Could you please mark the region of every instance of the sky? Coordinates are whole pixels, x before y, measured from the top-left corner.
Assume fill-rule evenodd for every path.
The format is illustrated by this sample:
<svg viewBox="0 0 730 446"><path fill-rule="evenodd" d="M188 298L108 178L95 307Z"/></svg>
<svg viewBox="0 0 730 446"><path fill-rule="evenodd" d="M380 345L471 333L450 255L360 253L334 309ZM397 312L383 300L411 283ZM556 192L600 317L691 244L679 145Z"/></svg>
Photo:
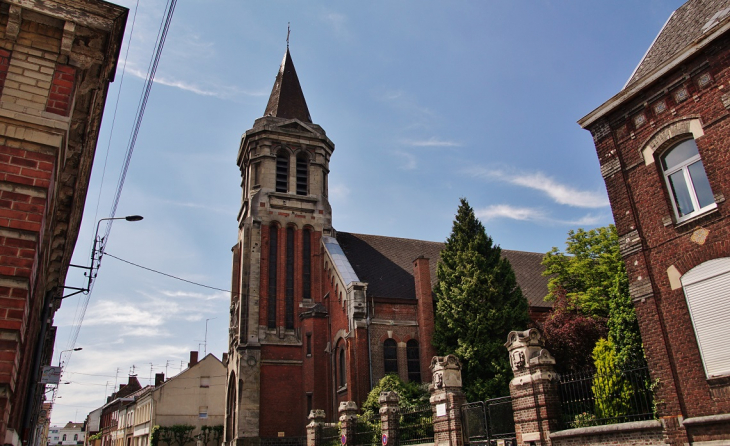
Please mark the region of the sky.
<svg viewBox="0 0 730 446"><path fill-rule="evenodd" d="M504 249L543 252L564 245L569 229L603 227L613 220L591 136L575 122L619 92L669 16L682 1L574 0L339 2L185 0L177 5L130 165L116 216L143 215L142 222L115 221L105 251L114 257L220 290L196 286L105 256L91 295L67 297L54 320L58 327L53 364L64 363L64 374L52 415L52 424L81 421L133 372L144 386L160 371L171 377L185 368L191 350L220 355L227 351L229 294L231 279L231 248L236 242L241 192L236 157L242 134L262 115L286 48L287 23L291 23L290 50L313 121L323 127L336 147L330 163L329 188L335 230L437 241L448 238L460 197L466 197L495 243ZM115 81L110 87L82 225L72 263L88 266L97 220L108 217L165 4L164 0L117 0L131 9ZM65 285L79 287L86 283L81 270L71 268Z"/></svg>

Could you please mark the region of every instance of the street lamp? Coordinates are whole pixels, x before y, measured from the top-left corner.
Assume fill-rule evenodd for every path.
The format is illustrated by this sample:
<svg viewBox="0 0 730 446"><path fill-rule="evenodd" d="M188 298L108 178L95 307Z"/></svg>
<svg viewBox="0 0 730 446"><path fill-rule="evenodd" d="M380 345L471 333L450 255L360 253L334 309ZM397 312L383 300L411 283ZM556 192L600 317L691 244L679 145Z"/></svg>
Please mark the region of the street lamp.
<svg viewBox="0 0 730 446"><path fill-rule="evenodd" d="M124 217L120 217L102 218L97 222L92 251L91 256L91 262L90 267L72 264L68 266L90 270L83 274L88 277L87 287L83 288L65 286L62 288L75 290L75 292L60 298L64 299L79 293L89 294L93 281L97 277L97 272L100 266L101 259L103 255L103 247L101 247L105 241L105 237L100 237L99 234L100 225L102 221L123 220L134 222L142 220L144 219L141 215L131 215Z"/></svg>
<svg viewBox="0 0 730 446"><path fill-rule="evenodd" d="M63 350L59 353L59 361L58 366L61 367L62 363L62 357L63 353L71 351L79 351L83 349L82 347L80 347L76 348Z"/></svg>

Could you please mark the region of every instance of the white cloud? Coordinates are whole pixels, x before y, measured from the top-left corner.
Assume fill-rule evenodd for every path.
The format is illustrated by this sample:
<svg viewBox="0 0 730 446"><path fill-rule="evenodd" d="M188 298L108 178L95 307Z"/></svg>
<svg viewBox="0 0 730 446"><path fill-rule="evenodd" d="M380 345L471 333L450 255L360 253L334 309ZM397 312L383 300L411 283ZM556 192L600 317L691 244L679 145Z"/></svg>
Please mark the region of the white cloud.
<svg viewBox="0 0 730 446"><path fill-rule="evenodd" d="M598 224L605 219L598 215L588 214L576 220L570 220L558 219L550 217L544 210L536 208L514 206L506 204L500 204L498 205L491 205L485 208L475 209L475 215L483 221L488 221L503 218L514 220L540 223L566 225L573 226L590 226Z"/></svg>
<svg viewBox="0 0 730 446"><path fill-rule="evenodd" d="M458 147L462 144L454 141L440 140L434 137L424 140L403 140L404 144L416 147Z"/></svg>
<svg viewBox="0 0 730 446"><path fill-rule="evenodd" d="M492 180L503 181L512 184L540 191L544 193L557 203L574 207L591 208L599 208L608 206L609 202L605 192L601 191L584 191L561 183L541 172L527 173L509 173L502 170L492 170L481 167L475 167L466 171L474 177Z"/></svg>
<svg viewBox="0 0 730 446"><path fill-rule="evenodd" d="M408 170L415 170L417 167L417 161L416 156L410 153L402 151L395 151L394 153L404 159L404 163L401 167L401 169Z"/></svg>
<svg viewBox="0 0 730 446"><path fill-rule="evenodd" d="M152 312L146 311L139 307L128 303L115 302L107 300L100 300L90 307L84 320L84 326L112 325L135 326L153 327L163 325L164 319L161 314L155 314Z"/></svg>
<svg viewBox="0 0 730 446"><path fill-rule="evenodd" d="M482 220L487 221L499 218L506 218L516 220L527 221L544 220L545 216L544 212L538 209L523 207L518 207L502 204L504 205L492 205L485 208L475 210L476 216Z"/></svg>
<svg viewBox="0 0 730 446"><path fill-rule="evenodd" d="M323 18L325 22L329 23L333 28L335 32L339 34L343 33L346 29L347 16L341 13L329 12L324 14Z"/></svg>
<svg viewBox="0 0 730 446"><path fill-rule="evenodd" d="M154 80L155 83L179 89L203 96L217 97L221 99L230 99L235 96L242 95L258 97L267 95L265 90L253 91L243 90L233 86L214 85L209 88L204 87L185 81L167 78L157 73ZM139 69L131 66L129 62L126 68L126 72L140 79L146 79L147 73Z"/></svg>
<svg viewBox="0 0 730 446"><path fill-rule="evenodd" d="M329 188L329 193L330 197L334 200L344 200L349 196L350 192L349 188L343 184L338 184L333 186L331 184Z"/></svg>

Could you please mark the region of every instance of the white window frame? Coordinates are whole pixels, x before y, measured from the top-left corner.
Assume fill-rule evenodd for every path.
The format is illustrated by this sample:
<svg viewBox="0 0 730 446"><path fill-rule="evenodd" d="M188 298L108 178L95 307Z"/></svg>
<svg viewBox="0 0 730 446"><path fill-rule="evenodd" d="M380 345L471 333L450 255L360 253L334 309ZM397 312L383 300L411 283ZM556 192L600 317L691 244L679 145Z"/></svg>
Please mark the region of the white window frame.
<svg viewBox="0 0 730 446"><path fill-rule="evenodd" d="M662 169L664 177L664 181L670 198L677 224L683 222L716 208L717 204L714 202L700 209L699 201L697 197L696 191L689 172L689 167L698 161L702 162L701 156L698 154L669 169L664 170L663 165L663 161L659 163ZM680 170L683 172L683 176L685 180L694 210L693 212L680 216L669 177ZM686 139L674 144L667 150L662 153L660 158L663 159L671 151L689 139ZM706 176L703 162L702 166Z"/></svg>
<svg viewBox="0 0 730 446"><path fill-rule="evenodd" d="M725 316L730 313L730 292L722 289L713 288L704 294L697 290L712 280L727 279L730 274L730 256L707 261L696 266L683 275L680 279L690 315L705 374L708 379L730 376L730 345L717 340L717 332L725 326ZM717 283L709 285L723 285L722 281ZM696 288L692 292L688 293L690 287ZM727 295L721 292L726 291Z"/></svg>

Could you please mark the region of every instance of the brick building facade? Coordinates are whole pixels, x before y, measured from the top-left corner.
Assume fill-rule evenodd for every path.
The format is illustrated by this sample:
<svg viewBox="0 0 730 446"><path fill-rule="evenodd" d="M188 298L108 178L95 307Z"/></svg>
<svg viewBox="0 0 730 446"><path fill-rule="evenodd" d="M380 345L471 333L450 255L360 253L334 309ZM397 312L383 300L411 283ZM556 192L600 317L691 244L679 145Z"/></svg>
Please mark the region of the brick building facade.
<svg viewBox="0 0 730 446"><path fill-rule="evenodd" d="M31 436L40 410L43 393L38 383L41 366L50 364L55 333L52 323L53 314L61 303L60 296L80 225L99 128L109 82L113 80L127 16L127 9L99 0L5 0L0 3L0 443L17 445Z"/></svg>
<svg viewBox="0 0 730 446"><path fill-rule="evenodd" d="M691 0L673 13L624 88L615 96L579 121L581 127L591 130L608 192L630 282L630 287L652 376L659 384L656 397L659 414L670 444L726 444L730 439L730 346L721 335L727 329L730 306L730 221L725 194L730 194L730 1Z"/></svg>
<svg viewBox="0 0 730 446"><path fill-rule="evenodd" d="M239 215L239 241L233 248L232 288L229 351L224 361L228 368L225 437L226 445L270 443L297 444L304 441L307 416L312 409L324 409L328 421L336 419L339 402L354 401L360 406L373 386L387 373L396 373L405 381L430 382L430 362L435 353L431 343L434 309L432 291L436 278L436 266L444 243L340 232L332 228L332 212L328 199L329 162L335 147L321 127L312 122L290 54L287 49L265 112L243 136L237 160L242 176L243 197ZM542 254L502 250L503 255L512 263L518 282L530 304L532 318L541 319L551 307L543 299L547 294L547 278L542 276Z"/></svg>

